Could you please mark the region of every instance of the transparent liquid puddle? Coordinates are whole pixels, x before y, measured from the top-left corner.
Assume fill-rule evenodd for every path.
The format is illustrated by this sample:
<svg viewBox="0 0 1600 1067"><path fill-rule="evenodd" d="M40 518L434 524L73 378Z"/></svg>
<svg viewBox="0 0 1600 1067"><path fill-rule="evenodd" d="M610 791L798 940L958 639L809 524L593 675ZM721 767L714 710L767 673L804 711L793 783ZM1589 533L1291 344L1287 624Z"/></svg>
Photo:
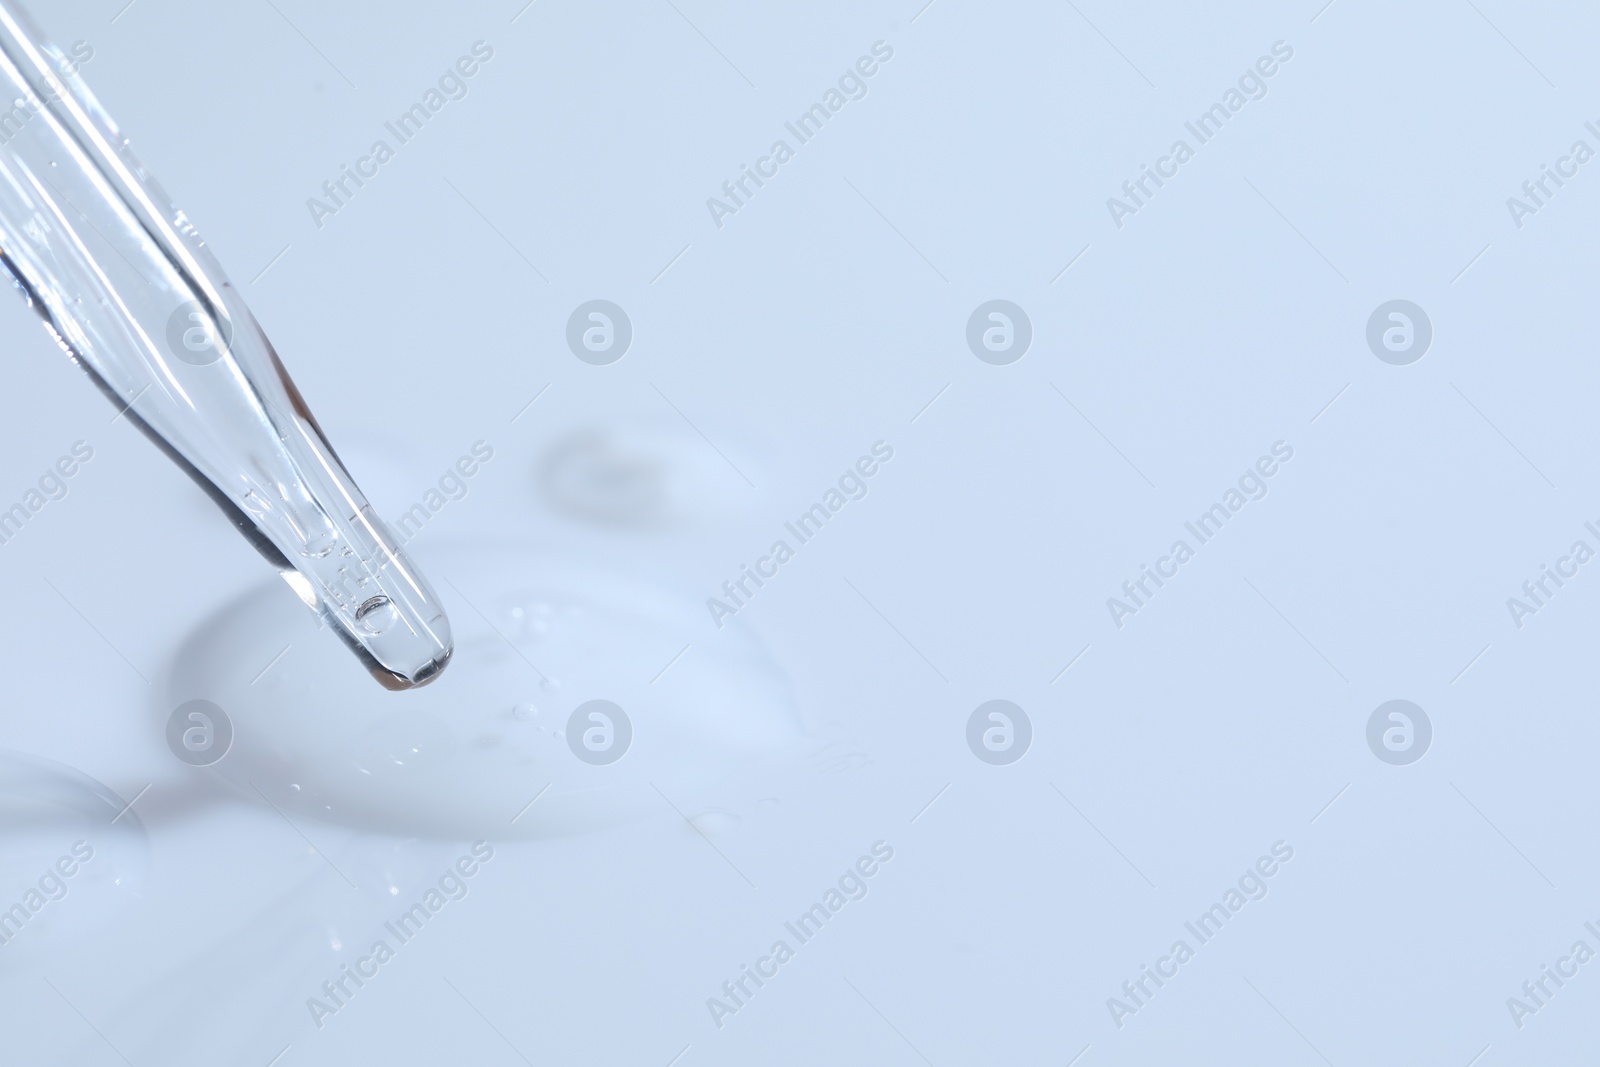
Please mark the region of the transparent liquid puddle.
<svg viewBox="0 0 1600 1067"><path fill-rule="evenodd" d="M14 962L20 957L51 960L80 945L95 943L113 929L144 888L150 855L149 839L136 811L124 811L127 802L99 782L68 766L0 749L0 913L22 904L30 913L18 929L15 919L4 929L10 940L0 946L0 958ZM57 863L81 842L78 857L88 852L90 859L65 865L74 873L62 878ZM58 876L40 885L52 871Z"/></svg>
<svg viewBox="0 0 1600 1067"><path fill-rule="evenodd" d="M58 343L131 421L201 486L312 610L322 617L385 688L406 689L434 679L451 658L451 634L443 607L339 461L263 332L194 227L139 164L112 120L55 47L45 43L11 0L0 0L0 95L21 102L25 117L0 147L0 265Z"/></svg>
<svg viewBox="0 0 1600 1067"><path fill-rule="evenodd" d="M441 546L429 555L449 581L451 614L458 620L455 667L436 684L395 699L368 686L304 615L263 587L224 607L197 627L175 658L159 715L194 697L211 700L232 717L234 746L213 769L258 804L257 788L284 810L370 831L490 839L568 834L667 811L662 794L685 805L750 763L794 751L803 738L788 683L747 630L734 623L713 634L698 631L703 605L609 571L519 550ZM573 711L591 700L613 701L631 720L630 746L616 762L594 766L575 755L567 734ZM289 651L263 675L261 670L288 645ZM662 673L692 639L693 647Z"/></svg>

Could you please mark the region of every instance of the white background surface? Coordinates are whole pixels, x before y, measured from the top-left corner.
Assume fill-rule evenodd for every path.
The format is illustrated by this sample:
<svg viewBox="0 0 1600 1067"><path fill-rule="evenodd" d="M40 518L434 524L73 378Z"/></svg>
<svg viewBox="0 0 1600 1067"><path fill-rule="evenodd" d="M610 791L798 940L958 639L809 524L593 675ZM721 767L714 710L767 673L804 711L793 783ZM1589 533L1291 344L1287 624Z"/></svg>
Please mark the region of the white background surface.
<svg viewBox="0 0 1600 1067"><path fill-rule="evenodd" d="M382 831L273 807L171 757L162 735L179 647L210 615L271 576L249 548L49 343L19 302L0 322L10 386L0 392L0 497L8 504L80 438L96 457L1 553L5 747L80 769L137 806L106 838L123 884L81 884L0 953L7 1063L785 1063L1483 1063L1577 1062L1595 1033L1593 964L1518 1029L1505 1003L1600 919L1591 849L1595 589L1586 570L1519 630L1504 603L1598 519L1590 294L1598 200L1587 168L1519 229L1504 204L1595 119L1590 16L1566 4L1117 5L819 4L750 8L702 3L381 4L97 2L34 8L55 40L94 45L83 74L231 272L352 471L385 516L397 517L478 439L497 457L409 548L432 577L495 585L484 565L441 570L453 544L512 543L675 591L682 614L661 624L666 655L624 643L639 720L696 723L736 705L713 682L729 648L701 605L879 439L896 458L739 616L769 652L807 737L754 761L729 761L615 826L526 839L498 810L477 833L429 838L404 824L481 786L465 703L455 750ZM598 425L656 464L662 521L628 528L577 518L540 493L537 471L566 434ZM496 840L496 859L345 1009L318 1029L305 1001L477 837ZM1295 458L1137 617L1117 629L1105 601L1281 439ZM305 202L480 39L496 57L346 208L317 229ZM738 1014L717 1027L706 1004L877 840L896 858ZM704 204L879 39L895 58L721 229ZM1114 1023L1107 1002L1280 839L1296 858L1134 1017ZM1105 204L1279 39L1295 58L1121 229ZM318 717L387 715L390 700L333 650L325 668L284 660L328 700L250 720L314 748ZM623 361L593 368L565 348L567 315L594 297L623 305L636 335ZM1034 346L1011 367L982 364L963 341L971 309L998 296L1027 309ZM1025 759L993 768L966 750L967 715L993 697L1020 703L1035 728ZM1435 341L1420 363L1393 368L1366 349L1367 316L1395 297L1427 309ZM1374 707L1400 697L1427 709L1433 749L1408 768L1380 763L1363 735ZM15 822L4 874L18 892L80 830ZM641 750L595 787L642 790L658 768ZM265 642L256 660L210 666L244 688L278 650ZM526 766L526 796L577 767Z"/></svg>

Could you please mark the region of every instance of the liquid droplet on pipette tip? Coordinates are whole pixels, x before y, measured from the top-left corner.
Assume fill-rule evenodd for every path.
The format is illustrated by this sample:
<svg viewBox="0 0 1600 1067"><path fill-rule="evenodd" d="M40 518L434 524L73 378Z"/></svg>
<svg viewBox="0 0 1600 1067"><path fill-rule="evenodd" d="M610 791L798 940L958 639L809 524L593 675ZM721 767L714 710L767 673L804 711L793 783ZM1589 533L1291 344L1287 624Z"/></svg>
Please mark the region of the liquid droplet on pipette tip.
<svg viewBox="0 0 1600 1067"><path fill-rule="evenodd" d="M387 667L370 658L370 653L363 657L370 675L383 688L392 692L401 692L425 686L438 677L453 658L453 647L446 647L438 655L411 674L407 675Z"/></svg>

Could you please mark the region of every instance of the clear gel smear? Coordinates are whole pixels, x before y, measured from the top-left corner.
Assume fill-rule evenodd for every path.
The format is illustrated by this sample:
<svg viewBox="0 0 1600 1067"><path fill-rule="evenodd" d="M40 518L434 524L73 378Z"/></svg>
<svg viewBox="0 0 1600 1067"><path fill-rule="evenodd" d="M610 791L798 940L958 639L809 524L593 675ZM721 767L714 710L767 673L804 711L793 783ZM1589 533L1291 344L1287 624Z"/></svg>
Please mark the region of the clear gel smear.
<svg viewBox="0 0 1600 1067"><path fill-rule="evenodd" d="M437 596L411 564L336 456L258 324L193 227L131 154L127 143L60 49L45 43L12 0L0 2L0 154L0 262L56 341L136 425L207 492L308 606L326 620L380 683L396 690L425 684L443 669L453 650L449 625Z"/></svg>

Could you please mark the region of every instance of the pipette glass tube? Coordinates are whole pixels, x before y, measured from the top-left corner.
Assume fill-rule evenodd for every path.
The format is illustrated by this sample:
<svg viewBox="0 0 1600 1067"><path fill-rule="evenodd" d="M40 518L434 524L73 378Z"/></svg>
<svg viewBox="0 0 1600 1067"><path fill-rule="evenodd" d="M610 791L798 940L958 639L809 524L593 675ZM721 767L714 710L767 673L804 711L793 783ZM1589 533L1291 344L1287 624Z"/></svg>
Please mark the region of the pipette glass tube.
<svg viewBox="0 0 1600 1067"><path fill-rule="evenodd" d="M0 0L0 258L2 264L51 335L132 422L200 485L303 600L340 636L381 684L395 690L424 684L444 669L452 650L449 624L439 600L346 472L254 318L191 224L132 155L127 142L76 73L76 63L42 38L12 0Z"/></svg>

